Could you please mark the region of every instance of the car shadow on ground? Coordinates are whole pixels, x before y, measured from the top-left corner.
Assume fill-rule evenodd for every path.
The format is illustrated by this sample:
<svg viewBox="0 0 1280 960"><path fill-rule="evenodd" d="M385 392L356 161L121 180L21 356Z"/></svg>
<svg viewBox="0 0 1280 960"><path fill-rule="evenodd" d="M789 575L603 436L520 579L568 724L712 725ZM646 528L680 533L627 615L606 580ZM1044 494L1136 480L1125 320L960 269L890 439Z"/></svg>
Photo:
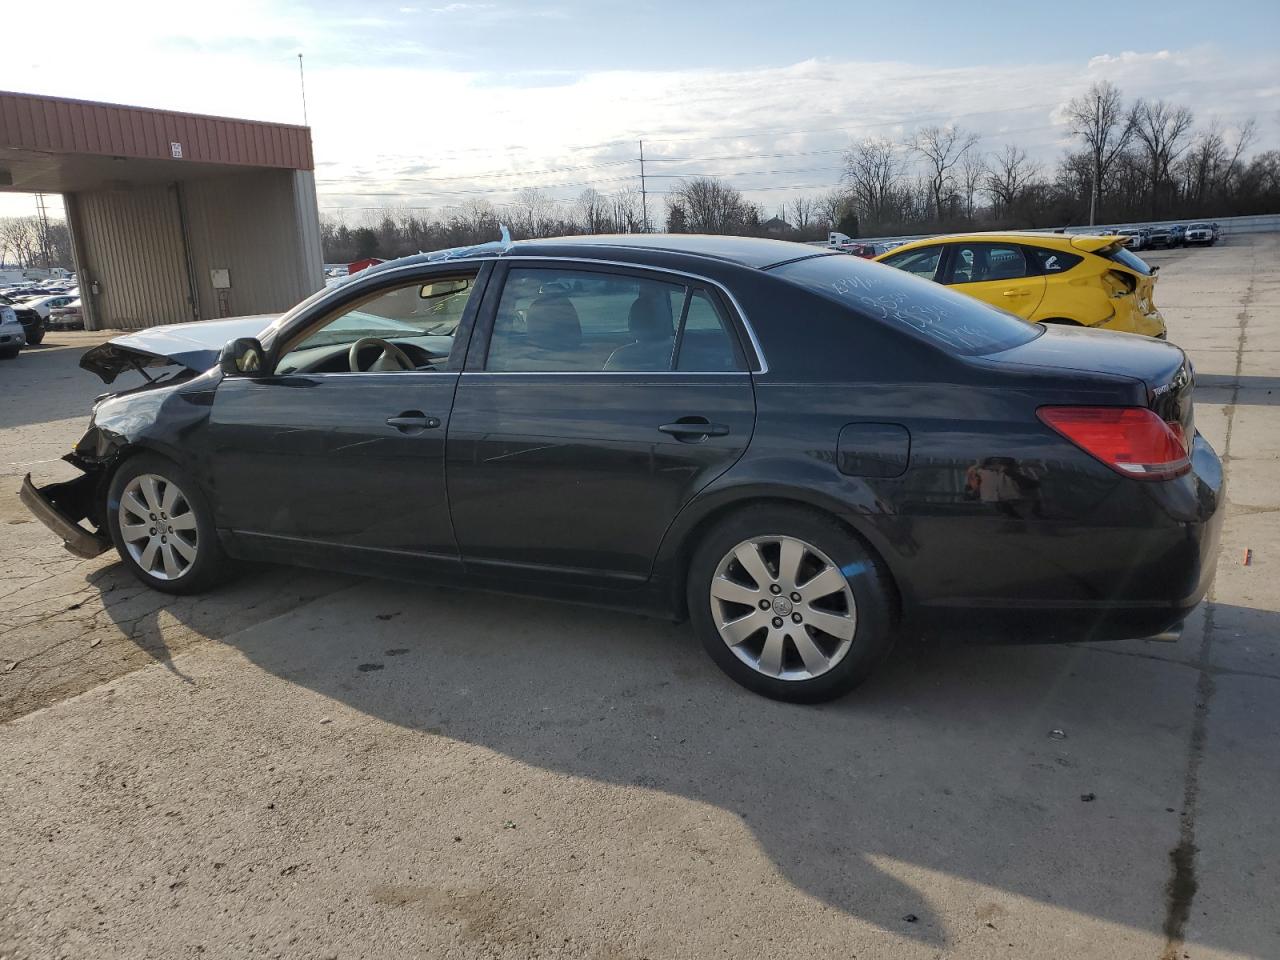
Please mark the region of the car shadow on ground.
<svg viewBox="0 0 1280 960"><path fill-rule="evenodd" d="M790 884L841 911L894 933L943 948L957 936L930 900L942 890L977 898L976 921L994 930L1021 897L1160 935L1167 911L1168 852L1176 845L1198 674L1193 652L1144 643L1134 656L1107 656L1088 646L903 645L852 697L814 708L775 703L745 692L716 671L686 626L550 602L369 581L254 628L218 634L260 669L398 727L464 741L556 773L691 798L737 814ZM1268 614L1267 631L1280 631L1280 615ZM1252 943L1223 943L1246 952Z"/></svg>

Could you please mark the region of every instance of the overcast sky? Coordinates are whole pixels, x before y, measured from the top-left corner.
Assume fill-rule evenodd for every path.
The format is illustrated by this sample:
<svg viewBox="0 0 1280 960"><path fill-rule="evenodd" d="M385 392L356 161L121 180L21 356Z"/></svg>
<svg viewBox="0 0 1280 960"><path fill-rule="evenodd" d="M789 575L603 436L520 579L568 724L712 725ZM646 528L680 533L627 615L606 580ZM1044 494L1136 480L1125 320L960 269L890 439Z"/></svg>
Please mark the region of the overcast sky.
<svg viewBox="0 0 1280 960"><path fill-rule="evenodd" d="M655 203L680 174L724 175L771 213L790 194L822 192L839 182L839 151L852 137L876 133L899 139L918 124L952 122L979 133L986 151L1013 141L1052 162L1068 142L1060 107L1098 78L1114 80L1130 96L1162 97L1190 106L1204 124L1216 116L1228 128L1254 115L1260 128L1257 149L1280 148L1280 2L1237 0L1223 16L1204 3L933 3L891 4L609 0L550 2L410 0L302 3L236 0L208 4L72 0L58 4L59 28L7 44L0 60L0 89L287 122L302 122L297 53L305 54L308 117L313 130L321 208L360 223L370 209L394 204L436 209L483 194L499 203L530 183L567 202L588 185L606 192L638 182L638 141L643 137ZM0 194L0 215L31 212L30 198Z"/></svg>

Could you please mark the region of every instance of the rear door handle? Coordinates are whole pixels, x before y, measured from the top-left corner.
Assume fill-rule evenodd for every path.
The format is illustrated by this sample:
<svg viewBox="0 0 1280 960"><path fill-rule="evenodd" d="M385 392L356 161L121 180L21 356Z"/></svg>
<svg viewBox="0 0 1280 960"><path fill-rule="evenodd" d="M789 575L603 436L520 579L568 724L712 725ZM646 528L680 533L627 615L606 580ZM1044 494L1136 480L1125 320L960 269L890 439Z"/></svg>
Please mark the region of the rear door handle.
<svg viewBox="0 0 1280 960"><path fill-rule="evenodd" d="M713 423L702 417L685 417L675 422L658 426L658 430L686 441L701 439L711 436L722 436L730 434L730 429L727 425Z"/></svg>
<svg viewBox="0 0 1280 960"><path fill-rule="evenodd" d="M1006 290L1001 293L1005 297L1018 297L1026 295L1027 291L1019 290Z"/></svg>
<svg viewBox="0 0 1280 960"><path fill-rule="evenodd" d="M435 417L430 417L418 411L406 411L398 416L387 418L385 422L403 433L412 433L427 429L432 429L440 427L440 420Z"/></svg>

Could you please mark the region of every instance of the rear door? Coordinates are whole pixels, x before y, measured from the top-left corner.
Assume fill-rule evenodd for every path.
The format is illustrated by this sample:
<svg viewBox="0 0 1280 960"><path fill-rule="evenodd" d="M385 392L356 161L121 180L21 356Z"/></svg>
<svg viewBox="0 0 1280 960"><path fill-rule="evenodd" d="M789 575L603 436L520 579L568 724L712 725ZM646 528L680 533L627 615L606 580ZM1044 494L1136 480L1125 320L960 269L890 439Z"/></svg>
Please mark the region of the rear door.
<svg viewBox="0 0 1280 960"><path fill-rule="evenodd" d="M950 244L942 281L960 291L1029 320L1043 299L1046 282L1020 245L1015 243L985 242L961 242Z"/></svg>
<svg viewBox="0 0 1280 960"><path fill-rule="evenodd" d="M503 264L490 287L458 390L447 440L447 474L453 524L464 563L471 572L531 579L550 577L611 585L647 579L662 536L682 506L744 453L754 427L753 354L728 301L711 284L674 273L571 262L530 262Z"/></svg>

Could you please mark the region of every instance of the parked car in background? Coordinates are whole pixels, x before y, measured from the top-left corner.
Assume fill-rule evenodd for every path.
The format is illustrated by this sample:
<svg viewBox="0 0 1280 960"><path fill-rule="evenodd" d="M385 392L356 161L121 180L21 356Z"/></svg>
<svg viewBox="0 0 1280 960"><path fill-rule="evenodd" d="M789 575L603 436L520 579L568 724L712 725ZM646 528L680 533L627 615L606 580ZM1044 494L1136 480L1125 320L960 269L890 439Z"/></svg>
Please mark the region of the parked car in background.
<svg viewBox="0 0 1280 960"><path fill-rule="evenodd" d="M982 233L931 238L913 242L877 258L880 262L948 286L1030 321L1100 328L1163 338L1167 336L1164 320L1152 301L1156 272L1126 248L1125 238L1115 235L1070 235L1026 233L994 234Z"/></svg>
<svg viewBox="0 0 1280 960"><path fill-rule="evenodd" d="M1211 224L1201 222L1190 224L1186 231L1185 242L1189 245L1213 245L1217 239L1216 232Z"/></svg>
<svg viewBox="0 0 1280 960"><path fill-rule="evenodd" d="M1167 248L1172 246L1172 239L1168 226L1155 226L1148 229L1148 247L1153 249L1156 248Z"/></svg>
<svg viewBox="0 0 1280 960"><path fill-rule="evenodd" d="M25 336L24 345L35 345L42 342L45 332L45 319L47 311L42 312L25 301L16 299L4 294L0 294L0 303L11 308L24 329Z"/></svg>
<svg viewBox="0 0 1280 960"><path fill-rule="evenodd" d="M26 342L26 335L24 326L19 320L12 305L7 302L7 298L0 296L0 358L9 359L16 357Z"/></svg>
<svg viewBox="0 0 1280 960"><path fill-rule="evenodd" d="M1186 246L1186 226L1182 224L1176 224L1169 227L1170 240L1169 245L1172 247Z"/></svg>
<svg viewBox="0 0 1280 960"><path fill-rule="evenodd" d="M1149 246L1149 231L1145 228L1126 228L1115 231L1115 235L1127 238L1126 246L1131 250L1141 250Z"/></svg>
<svg viewBox="0 0 1280 960"><path fill-rule="evenodd" d="M34 310L41 315L42 319L47 320L54 308L65 306L78 298L77 296L65 293L56 293L33 296L25 298L21 301L23 306Z"/></svg>
<svg viewBox="0 0 1280 960"><path fill-rule="evenodd" d="M859 241L850 241L835 247L838 251L866 259L872 259L880 252L874 243Z"/></svg>
<svg viewBox="0 0 1280 960"><path fill-rule="evenodd" d="M48 329L83 329L84 322L81 298L77 297L68 303L52 308L49 319L45 322Z"/></svg>
<svg viewBox="0 0 1280 960"><path fill-rule="evenodd" d="M871 672L900 630L978 623L984 636L1068 641L1149 636L1178 624L1201 599L1212 580L1222 514L1222 464L1194 426L1190 364L1178 347L1149 339L1033 325L946 288L873 263L800 244L740 237L632 235L537 240L406 258L368 269L341 287L320 291L284 315L175 325L131 333L89 350L79 363L108 382L146 366L150 380L96 400L86 433L68 457L79 477L39 488L26 477L21 500L77 554L95 556L114 546L127 570L149 587L174 594L208 590L235 561L268 560L574 599L690 621L708 653L735 681L772 698L814 702L843 694ZM937 249L962 270L1031 257L1038 278L1096 253L1054 249L1030 236L975 249L965 237ZM1085 243L1131 257L1113 236Z"/></svg>

